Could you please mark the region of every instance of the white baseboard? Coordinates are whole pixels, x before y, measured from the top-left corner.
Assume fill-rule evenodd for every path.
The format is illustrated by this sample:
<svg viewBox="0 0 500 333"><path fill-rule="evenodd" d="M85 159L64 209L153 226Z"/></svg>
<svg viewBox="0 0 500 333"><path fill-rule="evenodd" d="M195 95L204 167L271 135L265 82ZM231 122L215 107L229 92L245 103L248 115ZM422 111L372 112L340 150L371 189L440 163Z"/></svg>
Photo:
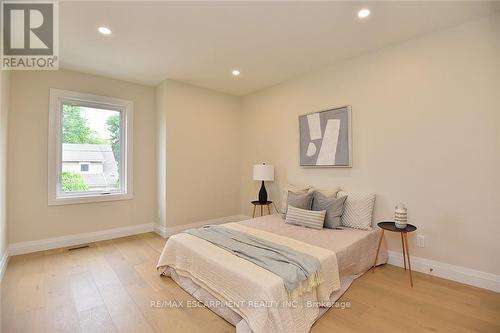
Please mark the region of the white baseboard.
<svg viewBox="0 0 500 333"><path fill-rule="evenodd" d="M491 290L496 292L500 292L500 275L497 275L460 266L453 265L432 260L419 257L410 256L412 269L412 270L450 280L485 289ZM402 253L393 251L389 251L388 263L395 266L403 267L404 263Z"/></svg>
<svg viewBox="0 0 500 333"><path fill-rule="evenodd" d="M166 238L183 231L188 229L195 228L210 224L221 224L225 223L236 222L244 220L251 218L251 217L244 215L234 215L230 216L201 221L184 225L171 227L167 227L162 225L156 224L154 228L154 231L164 238Z"/></svg>
<svg viewBox="0 0 500 333"><path fill-rule="evenodd" d="M155 224L154 227L153 231L159 235L163 238L167 238L167 228L164 226L159 224Z"/></svg>
<svg viewBox="0 0 500 333"><path fill-rule="evenodd" d="M46 250L83 244L133 235L154 231L155 223L149 223L147 224L143 224L97 231L64 236L38 240L14 243L9 245L9 255L17 255Z"/></svg>
<svg viewBox="0 0 500 333"><path fill-rule="evenodd" d="M3 277L7 268L8 263L9 259L9 250L10 249L6 248L4 253L0 261L0 281L4 280L3 279Z"/></svg>
<svg viewBox="0 0 500 333"><path fill-rule="evenodd" d="M202 221L186 225L173 227L167 227L154 223L143 224L91 232L58 237L38 240L14 243L9 245L8 250L8 255L17 255L77 245L95 242L144 233L153 231L165 238L172 235L187 229L202 226L208 224L218 224L239 221L250 218L244 215L236 215Z"/></svg>

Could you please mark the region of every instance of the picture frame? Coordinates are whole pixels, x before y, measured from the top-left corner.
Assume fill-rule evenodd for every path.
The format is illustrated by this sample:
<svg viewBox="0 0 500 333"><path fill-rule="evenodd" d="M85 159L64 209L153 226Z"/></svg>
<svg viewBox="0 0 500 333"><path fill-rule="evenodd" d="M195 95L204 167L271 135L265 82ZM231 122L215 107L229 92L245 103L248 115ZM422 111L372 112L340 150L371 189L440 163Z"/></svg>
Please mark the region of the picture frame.
<svg viewBox="0 0 500 333"><path fill-rule="evenodd" d="M324 110L308 113L299 116L299 163L301 167L311 167L346 168L352 167L352 109L350 105L332 108Z"/></svg>

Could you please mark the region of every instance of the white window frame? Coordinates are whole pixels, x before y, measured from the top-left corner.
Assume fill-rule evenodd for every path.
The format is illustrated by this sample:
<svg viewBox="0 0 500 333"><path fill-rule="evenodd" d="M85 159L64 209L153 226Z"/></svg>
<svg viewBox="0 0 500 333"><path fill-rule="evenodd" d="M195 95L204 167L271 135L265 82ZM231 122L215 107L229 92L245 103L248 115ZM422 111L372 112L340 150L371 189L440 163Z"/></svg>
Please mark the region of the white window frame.
<svg viewBox="0 0 500 333"><path fill-rule="evenodd" d="M50 88L49 116L48 164L48 205L80 204L105 201L126 200L133 198L133 102L120 99ZM60 181L62 173L62 126L61 122L62 104L73 102L78 105L96 108L118 111L121 113L120 122L120 142L121 148L120 171L120 180L121 184L119 192L107 192L93 191L69 193L62 192Z"/></svg>

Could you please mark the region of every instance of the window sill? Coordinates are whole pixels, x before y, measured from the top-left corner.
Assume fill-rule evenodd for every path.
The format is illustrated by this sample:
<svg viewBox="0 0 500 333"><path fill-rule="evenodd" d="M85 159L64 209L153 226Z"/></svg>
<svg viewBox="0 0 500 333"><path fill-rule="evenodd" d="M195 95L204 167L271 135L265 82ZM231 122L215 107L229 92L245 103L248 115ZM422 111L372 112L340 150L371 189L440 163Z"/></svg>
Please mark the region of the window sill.
<svg viewBox="0 0 500 333"><path fill-rule="evenodd" d="M103 194L80 196L74 196L49 198L48 203L49 206L65 205L80 204L95 203L100 202L115 201L128 200L133 199L133 194L128 194L119 193L115 194L111 194L101 195Z"/></svg>

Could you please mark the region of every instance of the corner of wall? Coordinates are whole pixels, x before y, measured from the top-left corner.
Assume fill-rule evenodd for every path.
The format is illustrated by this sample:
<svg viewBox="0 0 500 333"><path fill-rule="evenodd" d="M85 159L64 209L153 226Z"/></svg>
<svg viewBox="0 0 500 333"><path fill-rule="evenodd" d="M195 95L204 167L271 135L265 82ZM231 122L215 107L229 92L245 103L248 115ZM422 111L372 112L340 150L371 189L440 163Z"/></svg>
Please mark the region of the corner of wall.
<svg viewBox="0 0 500 333"><path fill-rule="evenodd" d="M233 215L239 212L239 175L240 139L239 135L241 98L202 87L172 80L165 80L156 87L157 145L158 220L160 226L171 228L210 219ZM196 201L196 208L193 209L191 201Z"/></svg>
<svg viewBox="0 0 500 333"><path fill-rule="evenodd" d="M0 267L0 280L7 265L8 255L7 241L8 237L7 214L7 151L8 147L7 143L9 100L10 102L10 72L0 70L0 182L1 186L0 191Z"/></svg>
<svg viewBox="0 0 500 333"><path fill-rule="evenodd" d="M166 90L167 80L160 83L156 88L155 95L156 93L156 165L157 187L156 210L155 214L158 221L156 229L166 228L166 109Z"/></svg>

